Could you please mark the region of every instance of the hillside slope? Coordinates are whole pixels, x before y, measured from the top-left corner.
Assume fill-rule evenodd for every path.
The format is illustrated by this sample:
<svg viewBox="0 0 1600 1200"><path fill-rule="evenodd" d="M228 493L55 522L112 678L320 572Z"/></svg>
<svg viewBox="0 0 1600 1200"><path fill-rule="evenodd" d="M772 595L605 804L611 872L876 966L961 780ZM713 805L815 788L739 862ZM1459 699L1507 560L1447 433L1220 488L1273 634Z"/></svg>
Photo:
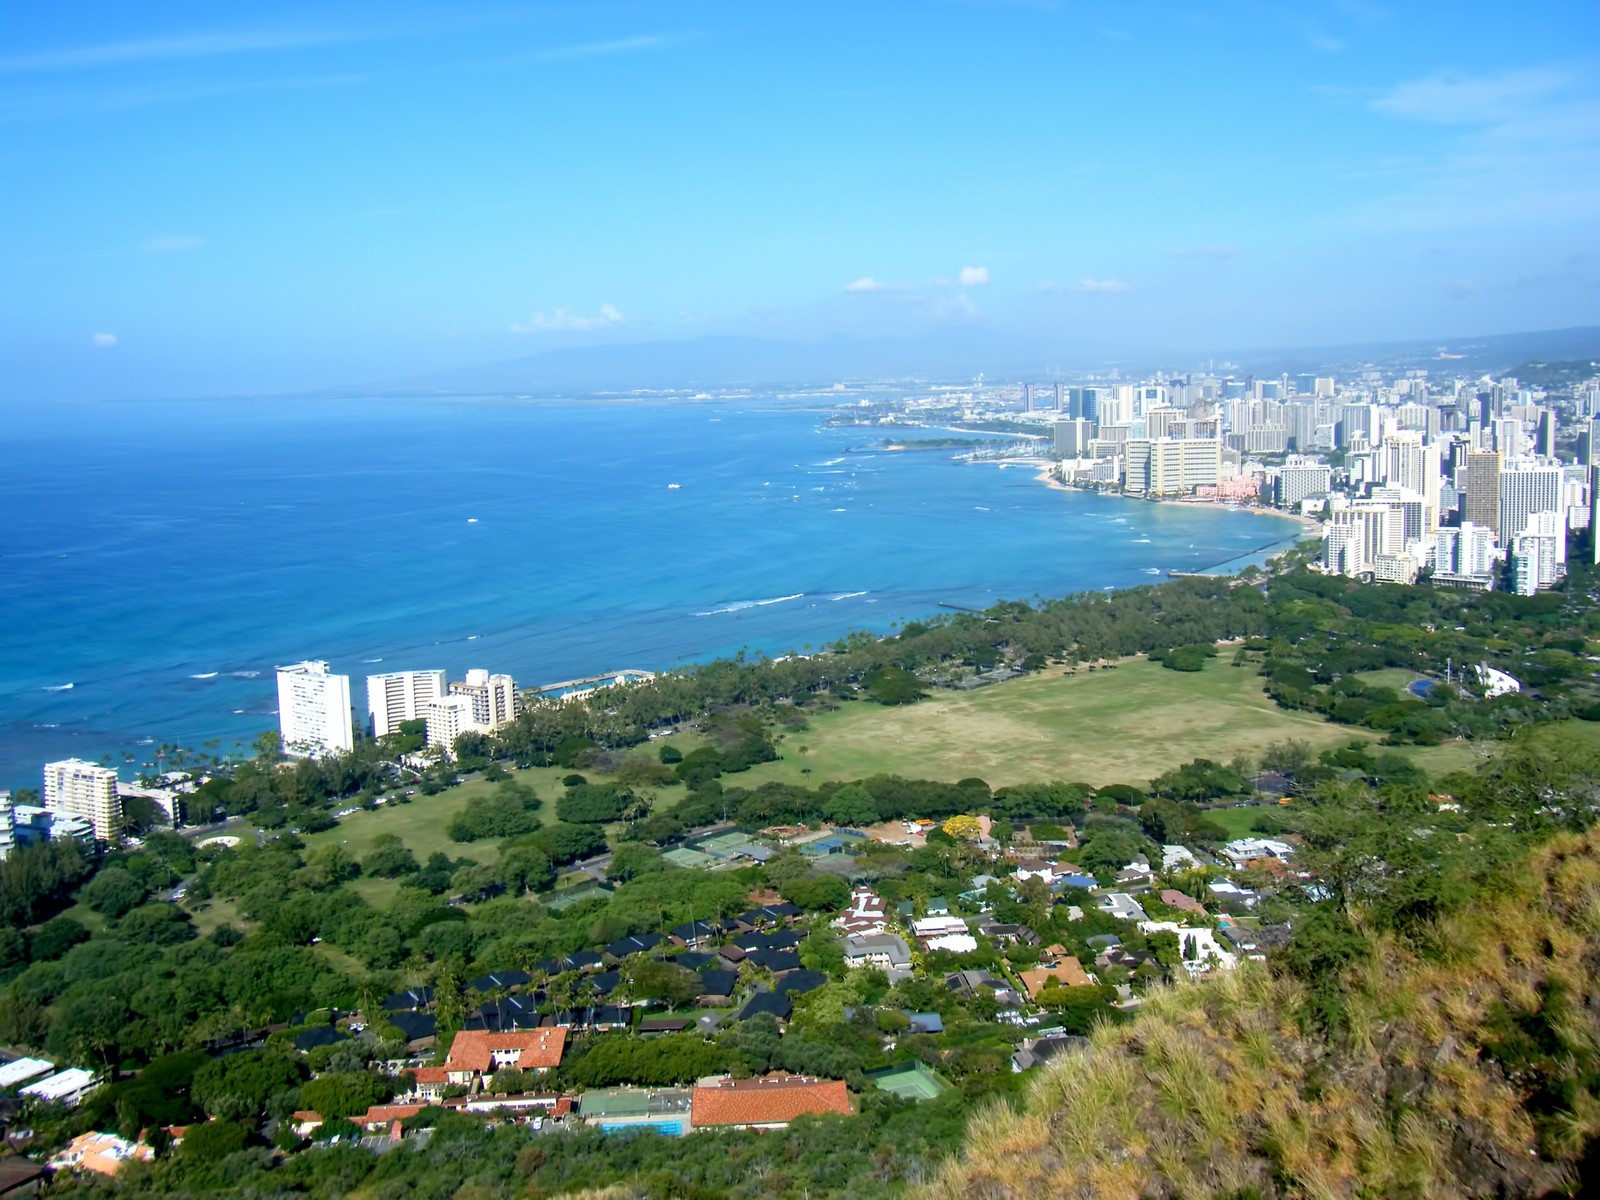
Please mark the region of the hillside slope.
<svg viewBox="0 0 1600 1200"><path fill-rule="evenodd" d="M1343 1028L1326 1038L1305 1028L1309 996L1301 986L1258 967L1161 993L1125 1025L1100 1028L1086 1053L1057 1061L1034 1081L1020 1114L999 1104L974 1117L964 1153L926 1193L935 1200L1059 1197L1176 1197L1537 1196L1577 1192L1582 1156L1600 1128L1600 831L1563 836L1540 847L1497 893L1434 926L1425 955L1388 939L1345 977Z"/></svg>

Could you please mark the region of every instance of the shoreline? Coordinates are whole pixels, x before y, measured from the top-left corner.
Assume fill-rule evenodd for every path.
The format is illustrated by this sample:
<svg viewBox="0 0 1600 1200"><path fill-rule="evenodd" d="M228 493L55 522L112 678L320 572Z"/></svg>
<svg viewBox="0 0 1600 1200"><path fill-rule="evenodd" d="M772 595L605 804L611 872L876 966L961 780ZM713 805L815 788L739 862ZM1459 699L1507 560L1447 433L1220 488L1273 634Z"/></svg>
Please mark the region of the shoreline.
<svg viewBox="0 0 1600 1200"><path fill-rule="evenodd" d="M1253 505L1247 506L1184 498L1129 496L1119 492L1107 494L1117 498L1154 504L1173 505L1188 509L1228 511L1281 519L1293 522L1308 532L1320 534L1322 521L1304 515ZM1074 487L1063 482L1053 474L1056 464L1053 460L1034 458L984 459L982 465L1000 465L1026 467L1034 471L1034 479L1049 488L1065 492L1081 492L1098 490ZM1291 545L1267 554L1267 562L1289 552ZM1239 557L1250 557L1249 552Z"/></svg>

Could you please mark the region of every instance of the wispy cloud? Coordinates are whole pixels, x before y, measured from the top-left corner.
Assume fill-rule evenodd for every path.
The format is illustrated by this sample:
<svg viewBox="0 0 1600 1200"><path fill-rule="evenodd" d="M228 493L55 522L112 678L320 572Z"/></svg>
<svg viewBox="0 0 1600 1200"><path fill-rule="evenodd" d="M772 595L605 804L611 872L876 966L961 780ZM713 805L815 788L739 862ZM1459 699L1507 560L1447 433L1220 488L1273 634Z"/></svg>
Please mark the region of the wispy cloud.
<svg viewBox="0 0 1600 1200"><path fill-rule="evenodd" d="M1132 284L1123 281L1114 279L1104 279L1084 278L1078 283L1077 290L1084 293L1093 294L1122 294L1134 291Z"/></svg>
<svg viewBox="0 0 1600 1200"><path fill-rule="evenodd" d="M1512 119L1567 88L1573 80L1568 73L1552 69L1531 69L1472 76L1457 72L1444 72L1394 86L1371 101L1372 108L1391 115L1431 123L1456 124L1486 124Z"/></svg>
<svg viewBox="0 0 1600 1200"><path fill-rule="evenodd" d="M1036 286L1036 291L1042 294L1049 294L1054 293L1060 290L1058 284L1052 280L1045 280L1040 282Z"/></svg>
<svg viewBox="0 0 1600 1200"><path fill-rule="evenodd" d="M198 248L204 244L203 239L197 237L168 235L159 235L146 238L141 247L145 253L158 255L187 252Z"/></svg>
<svg viewBox="0 0 1600 1200"><path fill-rule="evenodd" d="M641 35L626 38L542 49L525 56L531 61L545 61L632 53L661 48L678 39L678 35Z"/></svg>
<svg viewBox="0 0 1600 1200"><path fill-rule="evenodd" d="M888 285L870 276L864 276L845 285L843 291L854 294L880 292L888 289Z"/></svg>
<svg viewBox="0 0 1600 1200"><path fill-rule="evenodd" d="M1591 73L1554 65L1473 75L1452 70L1397 84L1365 101L1370 110L1385 117L1449 129L1433 147L1392 164L1385 173L1395 181L1394 190L1351 212L1352 219L1367 227L1437 232L1460 228L1549 226L1553 224L1592 225L1593 214L1600 209L1600 94ZM1351 168L1354 178L1368 165Z"/></svg>
<svg viewBox="0 0 1600 1200"><path fill-rule="evenodd" d="M165 81L133 86L108 88L24 90L0 98L0 120L40 119L202 101L238 95L314 91L352 86L367 82L367 76L355 74L334 74L311 77L241 79L213 82Z"/></svg>
<svg viewBox="0 0 1600 1200"><path fill-rule="evenodd" d="M527 334L547 332L581 332L614 327L625 323L625 316L617 309L608 303L602 305L595 316L583 316L566 307L557 307L547 312L537 310L527 322L513 322L509 330L515 334Z"/></svg>
<svg viewBox="0 0 1600 1200"><path fill-rule="evenodd" d="M96 332L91 335L90 340L91 345L96 348L108 348L116 346L119 340L115 334L104 332Z"/></svg>
<svg viewBox="0 0 1600 1200"><path fill-rule="evenodd" d="M1237 247L1227 244L1213 244L1170 249L1167 253L1167 257L1174 258L1230 259L1237 254Z"/></svg>
<svg viewBox="0 0 1600 1200"><path fill-rule="evenodd" d="M10 74L212 58L229 55L276 51L346 43L363 39L359 35L328 31L263 31L209 33L130 40L5 56L0 57L0 73Z"/></svg>
<svg viewBox="0 0 1600 1200"><path fill-rule="evenodd" d="M959 284L963 287L983 286L990 282L990 274L987 267L979 266L963 266L959 274Z"/></svg>

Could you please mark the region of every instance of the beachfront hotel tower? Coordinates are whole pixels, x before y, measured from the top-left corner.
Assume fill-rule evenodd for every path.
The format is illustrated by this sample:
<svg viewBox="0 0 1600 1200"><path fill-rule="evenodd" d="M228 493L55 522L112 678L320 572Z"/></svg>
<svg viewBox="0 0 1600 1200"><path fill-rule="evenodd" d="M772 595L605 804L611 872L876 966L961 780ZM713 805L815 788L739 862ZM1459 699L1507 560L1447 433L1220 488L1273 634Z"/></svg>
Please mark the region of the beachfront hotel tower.
<svg viewBox="0 0 1600 1200"><path fill-rule="evenodd" d="M307 661L277 668L277 677L281 739L284 752L295 757L320 757L326 754L348 752L353 749L353 738L349 676L329 674L327 662Z"/></svg>
<svg viewBox="0 0 1600 1200"><path fill-rule="evenodd" d="M446 695L446 679L444 670L424 670L385 673L367 676L367 695L373 737L381 737L397 732L402 722L426 718L427 705Z"/></svg>
<svg viewBox="0 0 1600 1200"><path fill-rule="evenodd" d="M427 722L427 745L450 751L457 737L466 732L491 732L510 723L516 714L515 684L511 675L491 674L485 669L468 670L465 681L452 681L449 685L449 694L431 701L424 707L423 714Z"/></svg>
<svg viewBox="0 0 1600 1200"><path fill-rule="evenodd" d="M117 793L117 771L74 758L45 764L42 795L45 809L83 818L92 825L96 839L109 842L120 836L123 821L122 804Z"/></svg>

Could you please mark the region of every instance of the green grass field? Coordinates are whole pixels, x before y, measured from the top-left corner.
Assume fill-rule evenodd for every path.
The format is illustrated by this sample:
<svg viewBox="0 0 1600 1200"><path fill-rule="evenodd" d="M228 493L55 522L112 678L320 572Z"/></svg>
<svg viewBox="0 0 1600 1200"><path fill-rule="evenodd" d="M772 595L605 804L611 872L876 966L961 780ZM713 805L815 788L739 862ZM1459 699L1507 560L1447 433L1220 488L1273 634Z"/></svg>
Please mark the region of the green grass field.
<svg viewBox="0 0 1600 1200"><path fill-rule="evenodd" d="M1283 810L1277 804L1207 809L1204 815L1206 819L1226 829L1231 839L1252 836L1252 824L1258 816L1265 812L1277 813Z"/></svg>
<svg viewBox="0 0 1600 1200"><path fill-rule="evenodd" d="M976 776L995 786L1034 781L1065 780L1101 785L1123 781L1138 786L1167 770L1202 756L1223 762L1240 752L1256 757L1269 744L1289 738L1304 740L1317 750L1355 740L1377 741L1373 731L1329 724L1313 714L1282 710L1265 695L1259 676L1250 667L1235 667L1225 654L1193 673L1171 671L1142 659L1128 659L1115 668L1069 674L1055 670L968 693L939 692L912 706L892 709L855 701L813 719L810 729L789 735L782 747L783 759L728 780L744 787L771 780L800 784L886 773L950 781ZM1433 774L1472 764L1474 748L1461 744L1400 750Z"/></svg>

